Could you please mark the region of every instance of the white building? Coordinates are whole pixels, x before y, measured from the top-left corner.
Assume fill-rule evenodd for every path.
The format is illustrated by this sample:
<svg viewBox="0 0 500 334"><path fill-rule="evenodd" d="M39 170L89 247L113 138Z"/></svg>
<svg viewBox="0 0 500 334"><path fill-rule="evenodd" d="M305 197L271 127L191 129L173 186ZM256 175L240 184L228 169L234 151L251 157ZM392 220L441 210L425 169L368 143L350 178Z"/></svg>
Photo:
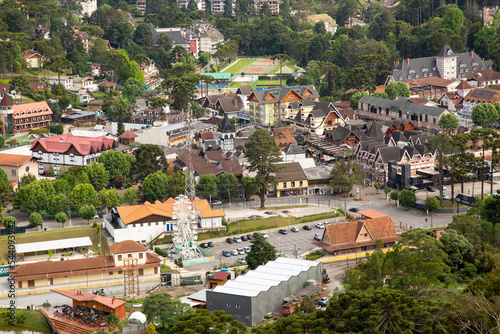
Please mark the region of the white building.
<svg viewBox="0 0 500 334"><path fill-rule="evenodd" d="M68 76L60 76L60 77L56 75L48 78L46 78L47 82L51 85L56 85L60 83L62 85L67 89L72 87L73 85L73 78Z"/></svg>
<svg viewBox="0 0 500 334"><path fill-rule="evenodd" d="M86 15L84 14L88 14L89 18L91 16L93 12L97 10L97 0L81 0L80 3L81 7L82 5L82 9L81 13L82 17Z"/></svg>
<svg viewBox="0 0 500 334"><path fill-rule="evenodd" d="M132 240L144 243L147 243L163 233L171 233L175 222L172 218L173 205L176 201L171 197L168 200L162 203L158 201L152 204L146 201L143 205L126 206L122 206L112 209L111 214L104 217L104 223L103 227L110 233L116 243L125 240ZM209 205L207 200L195 198L194 207L196 214L199 228L209 230L222 228L222 218L226 216L224 210L213 210Z"/></svg>
<svg viewBox="0 0 500 334"><path fill-rule="evenodd" d="M85 166L97 160L101 153L117 146L117 142L113 139L107 137L103 135L98 137L86 137L74 136L71 132L63 135L40 139L35 140L30 149L34 158L39 159L39 175L48 170L52 167L56 175L62 169L66 170L67 168L75 166Z"/></svg>

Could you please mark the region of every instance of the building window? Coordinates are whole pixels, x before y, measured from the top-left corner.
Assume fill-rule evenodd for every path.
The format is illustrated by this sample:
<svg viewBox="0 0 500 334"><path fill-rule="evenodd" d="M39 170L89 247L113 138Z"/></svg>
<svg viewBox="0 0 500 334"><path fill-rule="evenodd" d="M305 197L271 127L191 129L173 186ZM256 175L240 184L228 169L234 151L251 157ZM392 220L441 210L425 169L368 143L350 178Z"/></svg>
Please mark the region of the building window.
<svg viewBox="0 0 500 334"><path fill-rule="evenodd" d="M143 253L139 253L139 259L143 259Z"/></svg>
<svg viewBox="0 0 500 334"><path fill-rule="evenodd" d="M122 259L122 255L118 255L118 261L121 261Z"/></svg>
<svg viewBox="0 0 500 334"><path fill-rule="evenodd" d="M295 187L295 182L291 182L291 187Z"/></svg>
<svg viewBox="0 0 500 334"><path fill-rule="evenodd" d="M113 274L113 272L111 270L109 273L109 276L112 276Z"/></svg>
<svg viewBox="0 0 500 334"><path fill-rule="evenodd" d="M121 269L119 272L118 270L118 274L121 275L122 273Z"/></svg>
<svg viewBox="0 0 500 334"><path fill-rule="evenodd" d="M283 182L283 188L286 188L287 187L287 183L285 182Z"/></svg>
<svg viewBox="0 0 500 334"><path fill-rule="evenodd" d="M128 254L128 258L132 258L132 254Z"/></svg>
<svg viewBox="0 0 500 334"><path fill-rule="evenodd" d="M241 307L239 306L241 305L237 304L236 303L235 308L239 309Z"/></svg>
<svg viewBox="0 0 500 334"><path fill-rule="evenodd" d="M299 187L302 187L303 185L303 181L299 181Z"/></svg>
<svg viewBox="0 0 500 334"><path fill-rule="evenodd" d="M12 170L12 176L16 176L17 175L17 171L16 170Z"/></svg>
<svg viewBox="0 0 500 334"><path fill-rule="evenodd" d="M30 166L26 166L25 170L28 174L30 171Z"/></svg>
<svg viewBox="0 0 500 334"><path fill-rule="evenodd" d="M229 303L227 303L227 307L231 307L231 304Z"/></svg>

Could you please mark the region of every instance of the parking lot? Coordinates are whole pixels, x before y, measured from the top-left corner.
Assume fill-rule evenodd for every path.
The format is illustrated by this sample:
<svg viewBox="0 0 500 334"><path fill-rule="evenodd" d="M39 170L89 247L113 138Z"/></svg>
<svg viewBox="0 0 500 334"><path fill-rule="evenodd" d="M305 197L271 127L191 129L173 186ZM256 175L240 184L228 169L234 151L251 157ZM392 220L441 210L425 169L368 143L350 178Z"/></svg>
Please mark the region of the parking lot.
<svg viewBox="0 0 500 334"><path fill-rule="evenodd" d="M275 247L277 254L281 253L285 254L289 257L299 256L314 249L316 247L311 243L314 242L314 234L316 233L323 234L324 229L315 228L314 224L309 225L313 228L309 231L303 229L304 226L309 224L302 224L300 225L295 225L299 230L299 232L291 232L289 227L285 227L287 234L285 235L278 233L278 229L274 229L271 231L262 231L267 233L268 237L266 240ZM188 270L210 270L216 265L218 266L223 263L231 264L236 262L238 257L243 257L246 255L233 255L229 257L223 256L222 252L226 250L229 251L235 250L238 248L251 247L251 241L244 241L237 243L229 244L222 239L218 242L214 242L214 247L208 248L208 251L215 255L215 262L189 266Z"/></svg>

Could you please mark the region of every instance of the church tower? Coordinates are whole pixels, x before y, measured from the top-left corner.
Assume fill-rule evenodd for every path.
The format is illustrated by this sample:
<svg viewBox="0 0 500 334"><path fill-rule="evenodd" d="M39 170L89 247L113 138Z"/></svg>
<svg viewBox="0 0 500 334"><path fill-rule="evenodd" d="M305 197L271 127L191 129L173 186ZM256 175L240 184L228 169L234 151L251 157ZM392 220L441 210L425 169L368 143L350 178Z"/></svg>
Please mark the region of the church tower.
<svg viewBox="0 0 500 334"><path fill-rule="evenodd" d="M448 79L457 78L457 55L454 53L449 45L445 45L436 57L436 66L439 72L440 77L444 79Z"/></svg>
<svg viewBox="0 0 500 334"><path fill-rule="evenodd" d="M229 119L226 114L223 120L218 129L221 149L225 153L234 151L234 140L236 136L236 130L234 125Z"/></svg>

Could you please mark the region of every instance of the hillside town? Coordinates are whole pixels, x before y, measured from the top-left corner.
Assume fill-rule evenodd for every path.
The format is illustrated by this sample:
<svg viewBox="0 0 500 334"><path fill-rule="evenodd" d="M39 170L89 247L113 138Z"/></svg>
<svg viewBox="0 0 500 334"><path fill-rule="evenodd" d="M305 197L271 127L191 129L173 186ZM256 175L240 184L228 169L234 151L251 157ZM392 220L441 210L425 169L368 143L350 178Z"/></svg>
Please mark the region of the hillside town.
<svg viewBox="0 0 500 334"><path fill-rule="evenodd" d="M98 333L154 334L159 333L490 333L499 330L500 226L500 89L499 10L495 2L380 0L295 1L281 0L140 0L2 1L0 8L0 333L24 329L39 333L77 334Z"/></svg>

